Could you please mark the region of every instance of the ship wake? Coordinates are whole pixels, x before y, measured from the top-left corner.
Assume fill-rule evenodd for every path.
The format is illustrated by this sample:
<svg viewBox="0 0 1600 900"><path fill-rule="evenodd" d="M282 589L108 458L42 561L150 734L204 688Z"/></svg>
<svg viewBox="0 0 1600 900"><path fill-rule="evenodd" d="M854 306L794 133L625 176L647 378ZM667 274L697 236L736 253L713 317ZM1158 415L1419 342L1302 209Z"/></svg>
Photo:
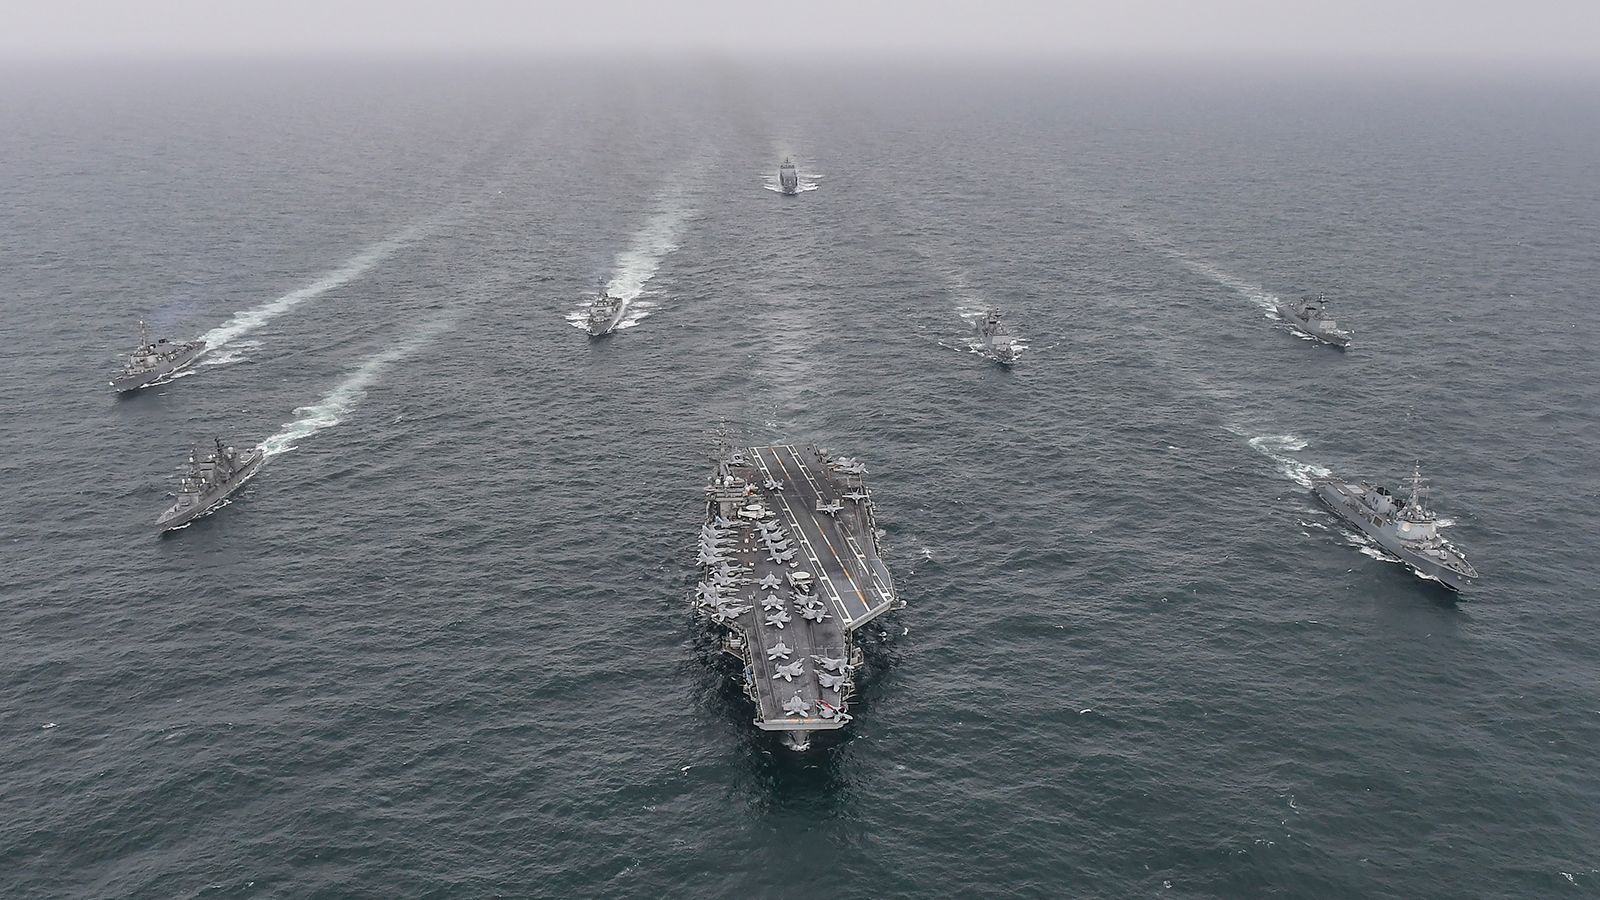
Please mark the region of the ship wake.
<svg viewBox="0 0 1600 900"><path fill-rule="evenodd" d="M1302 461L1293 455L1309 446L1304 439L1292 434L1280 435L1262 435L1249 438L1247 442L1255 450L1273 460L1283 475L1305 487L1310 487L1315 479L1331 475L1331 470L1315 464Z"/></svg>
<svg viewBox="0 0 1600 900"><path fill-rule="evenodd" d="M256 329L293 308L362 277L403 247L420 237L428 229L425 223L416 223L388 238L365 248L336 268L325 273L309 284L269 301L234 314L228 321L200 336L212 351Z"/></svg>
<svg viewBox="0 0 1600 900"><path fill-rule="evenodd" d="M365 395L366 391L393 365L419 350L451 327L459 314L454 311L446 311L426 322L400 343L390 347L366 359L316 404L295 408L293 420L284 424L281 430L264 441L262 447L265 457L270 458L295 449L298 441L339 424Z"/></svg>
<svg viewBox="0 0 1600 900"><path fill-rule="evenodd" d="M1256 305L1269 315L1275 315L1276 304L1279 298L1261 286L1232 274L1206 259L1191 256L1180 251L1170 251L1175 259L1186 268L1223 286L1228 288Z"/></svg>
<svg viewBox="0 0 1600 900"><path fill-rule="evenodd" d="M1179 264L1191 272L1225 287L1259 307L1270 317L1276 317L1276 304L1280 298L1262 286L1240 277L1205 258L1188 252L1174 246L1164 238L1152 234L1141 228L1130 227L1128 233Z"/></svg>
<svg viewBox="0 0 1600 900"><path fill-rule="evenodd" d="M616 330L635 327L661 305L660 295L646 289L665 259L678 249L684 229L698 212L688 205L684 190L679 186L663 192L658 201L657 210L633 236L628 248L617 255L606 285L607 293L623 301L623 313ZM581 310L567 319L578 327L585 327L585 311Z"/></svg>
<svg viewBox="0 0 1600 900"><path fill-rule="evenodd" d="M196 366L210 367L227 365L237 362L248 360L247 353L259 347L260 342L252 340L240 340L231 342L226 348L209 352L198 362Z"/></svg>

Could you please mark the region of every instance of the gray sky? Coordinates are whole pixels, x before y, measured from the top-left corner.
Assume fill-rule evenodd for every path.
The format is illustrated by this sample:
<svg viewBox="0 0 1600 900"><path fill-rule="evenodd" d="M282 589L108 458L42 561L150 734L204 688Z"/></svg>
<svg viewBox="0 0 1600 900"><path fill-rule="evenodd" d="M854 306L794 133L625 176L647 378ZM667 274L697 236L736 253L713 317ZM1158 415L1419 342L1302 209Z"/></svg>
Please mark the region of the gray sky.
<svg viewBox="0 0 1600 900"><path fill-rule="evenodd" d="M1600 68L1600 0L990 0L739 0L593 0L589 2L348 0L5 0L0 3L0 58L450 54L523 54L610 50L797 56L812 54L973 55L1017 54L1062 59L1111 56L1213 58L1308 56L1320 59L1477 60L1491 63Z"/></svg>

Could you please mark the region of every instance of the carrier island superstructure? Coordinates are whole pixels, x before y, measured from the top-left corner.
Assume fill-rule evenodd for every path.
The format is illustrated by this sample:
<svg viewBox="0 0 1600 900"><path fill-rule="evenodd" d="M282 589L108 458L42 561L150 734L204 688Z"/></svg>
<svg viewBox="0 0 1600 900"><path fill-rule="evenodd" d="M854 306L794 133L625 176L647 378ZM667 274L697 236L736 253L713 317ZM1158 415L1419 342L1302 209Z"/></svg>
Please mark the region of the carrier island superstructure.
<svg viewBox="0 0 1600 900"><path fill-rule="evenodd" d="M897 599L891 574L880 556L872 500L864 482L865 468L859 462L815 449L783 445L736 450L723 454L706 489L708 515L700 533L697 561L704 574L692 600L696 613L720 628L721 650L741 660L743 691L755 705L754 725L761 730L779 732L785 745L796 750L808 749L813 733L841 729L850 721L849 704L864 657L853 636L862 626L904 603Z"/></svg>

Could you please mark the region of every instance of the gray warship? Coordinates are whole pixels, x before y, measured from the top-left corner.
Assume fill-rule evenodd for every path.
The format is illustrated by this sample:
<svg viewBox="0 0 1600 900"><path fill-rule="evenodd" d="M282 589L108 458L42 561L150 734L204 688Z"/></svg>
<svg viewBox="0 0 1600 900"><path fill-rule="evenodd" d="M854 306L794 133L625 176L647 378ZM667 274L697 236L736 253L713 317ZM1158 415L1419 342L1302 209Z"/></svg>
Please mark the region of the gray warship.
<svg viewBox="0 0 1600 900"><path fill-rule="evenodd" d="M1397 497L1386 488L1365 482L1349 482L1330 477L1316 479L1312 486L1314 493L1339 516L1358 528L1417 574L1455 591L1463 590L1478 574L1459 550L1439 533L1444 524L1422 503L1423 481L1419 468L1414 468L1408 497Z"/></svg>
<svg viewBox="0 0 1600 900"><path fill-rule="evenodd" d="M783 194L792 196L798 194L798 179L796 167L790 158L785 158L779 168L780 189Z"/></svg>
<svg viewBox="0 0 1600 900"><path fill-rule="evenodd" d="M691 603L697 614L720 629L721 650L742 662L742 690L755 706L754 725L760 730L778 733L784 746L797 751L809 749L814 733L841 730L853 719L848 706L864 657L853 636L864 625L891 609L901 608L889 570L881 558L872 500L864 483L865 467L855 460L786 445L724 452L717 457L715 473L706 487L707 515L699 536L696 563L704 571Z"/></svg>
<svg viewBox="0 0 1600 900"><path fill-rule="evenodd" d="M610 333L616 329L626 311L626 303L623 299L613 296L603 284L590 303L586 313L585 324L587 333L592 337L599 337Z"/></svg>
<svg viewBox="0 0 1600 900"><path fill-rule="evenodd" d="M258 472L264 461L264 451L258 447L242 451L225 445L218 438L213 450L200 457L198 450L191 452L188 459L188 471L180 477L180 486L175 503L158 517L157 524L163 531L179 528L212 511L240 489L247 480Z"/></svg>
<svg viewBox="0 0 1600 900"><path fill-rule="evenodd" d="M1003 365L1008 366L1018 361L1024 348L1001 319L1001 313L998 309L990 308L977 323L976 328L980 352Z"/></svg>
<svg viewBox="0 0 1600 900"><path fill-rule="evenodd" d="M139 324L140 345L130 356L123 369L114 374L109 384L119 393L136 390L148 386L173 375L197 361L205 352L207 345L203 340L172 342L163 337L151 341L146 324L142 320Z"/></svg>
<svg viewBox="0 0 1600 900"><path fill-rule="evenodd" d="M1326 298L1320 297L1314 300L1306 297L1294 302L1280 300L1275 302L1275 308L1281 318L1294 329L1318 341L1326 343L1343 350L1349 347L1353 338L1353 332L1340 328L1335 320L1326 315Z"/></svg>

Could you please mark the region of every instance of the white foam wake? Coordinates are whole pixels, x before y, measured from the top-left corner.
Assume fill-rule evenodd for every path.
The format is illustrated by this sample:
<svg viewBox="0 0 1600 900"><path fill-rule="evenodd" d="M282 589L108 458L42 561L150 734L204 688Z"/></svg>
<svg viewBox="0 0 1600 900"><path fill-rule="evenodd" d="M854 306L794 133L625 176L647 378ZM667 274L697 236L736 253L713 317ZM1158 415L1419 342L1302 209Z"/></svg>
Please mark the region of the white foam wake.
<svg viewBox="0 0 1600 900"><path fill-rule="evenodd" d="M1302 486L1310 487L1315 478L1325 477L1331 474L1331 470L1318 465L1301 461L1291 454L1306 448L1307 442L1298 436L1288 435L1265 435L1248 438L1248 443L1252 448L1275 461L1284 475Z"/></svg>
<svg viewBox="0 0 1600 900"><path fill-rule="evenodd" d="M657 210L632 237L629 247L616 256L607 287L609 293L623 301L624 311L617 329L634 327L660 305L645 289L665 258L676 250L684 228L697 212L688 205L682 188L673 188L663 192L659 200Z"/></svg>
<svg viewBox="0 0 1600 900"><path fill-rule="evenodd" d="M241 340L232 342L229 347L219 350L206 353L197 365L211 367L227 365L248 359L247 352L259 348L259 342L251 340Z"/></svg>
<svg viewBox="0 0 1600 900"><path fill-rule="evenodd" d="M1175 251L1175 258L1185 267L1230 289L1269 312L1274 310L1279 298L1261 286L1241 278L1202 258L1194 257Z"/></svg>
<svg viewBox="0 0 1600 900"><path fill-rule="evenodd" d="M266 457L270 458L297 448L295 442L340 423L365 394L366 390L392 365L420 349L453 325L459 313L451 310L430 319L400 343L390 347L366 359L316 404L295 408L293 420L285 424L279 432L266 439L262 445Z"/></svg>
<svg viewBox="0 0 1600 900"><path fill-rule="evenodd" d="M338 267L324 274L311 283L272 300L234 314L228 321L200 336L212 351L252 331L292 308L361 277L402 247L419 237L425 230L425 226L419 223L407 227L391 237L365 248Z"/></svg>
<svg viewBox="0 0 1600 900"><path fill-rule="evenodd" d="M820 188L819 180L825 176L815 173L803 173L797 172L796 194L813 191ZM764 189L777 193L783 193L778 175L764 175L763 180Z"/></svg>

